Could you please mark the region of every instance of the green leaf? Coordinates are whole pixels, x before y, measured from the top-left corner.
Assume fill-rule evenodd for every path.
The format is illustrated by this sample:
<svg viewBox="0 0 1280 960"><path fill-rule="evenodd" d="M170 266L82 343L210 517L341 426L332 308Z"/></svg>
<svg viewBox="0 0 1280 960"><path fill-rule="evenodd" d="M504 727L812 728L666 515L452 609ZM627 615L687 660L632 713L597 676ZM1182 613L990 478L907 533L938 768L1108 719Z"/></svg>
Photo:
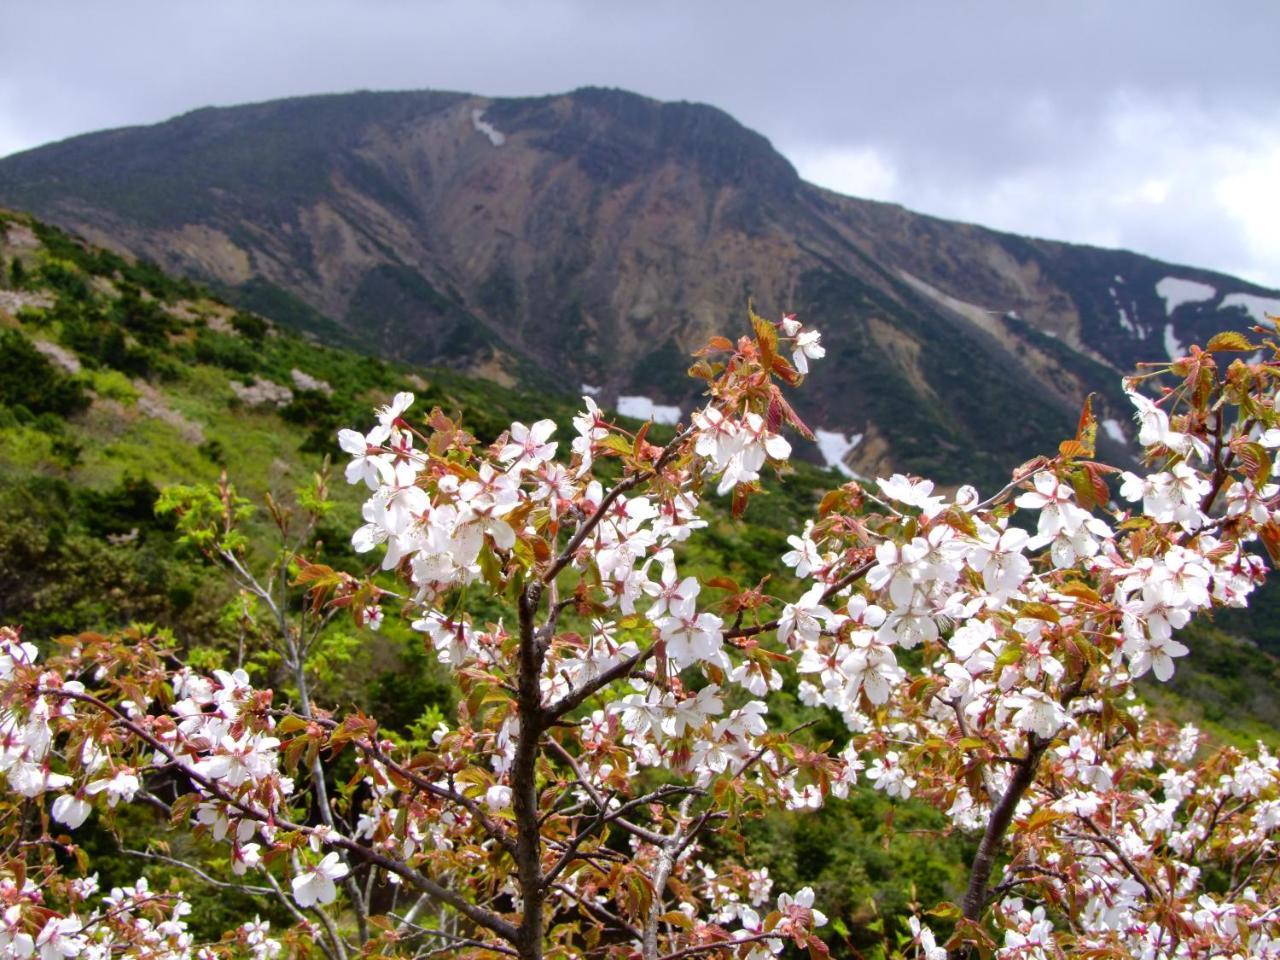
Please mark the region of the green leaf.
<svg viewBox="0 0 1280 960"><path fill-rule="evenodd" d="M629 455L633 453L633 444L627 437L615 433L611 433L600 441L601 446L614 451L623 455Z"/></svg>
<svg viewBox="0 0 1280 960"><path fill-rule="evenodd" d="M1237 331L1228 330L1217 333L1207 342L1206 349L1210 352L1241 351L1243 352L1252 351L1256 347L1243 334Z"/></svg>

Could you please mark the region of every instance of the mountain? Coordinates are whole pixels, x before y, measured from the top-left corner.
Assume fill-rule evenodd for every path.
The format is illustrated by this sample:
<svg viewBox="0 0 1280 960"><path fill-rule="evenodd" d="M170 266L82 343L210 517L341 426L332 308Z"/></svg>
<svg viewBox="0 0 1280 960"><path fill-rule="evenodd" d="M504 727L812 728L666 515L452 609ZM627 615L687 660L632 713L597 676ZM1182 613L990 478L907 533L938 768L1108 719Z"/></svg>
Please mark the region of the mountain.
<svg viewBox="0 0 1280 960"><path fill-rule="evenodd" d="M1098 392L1111 457L1123 457L1133 429L1118 383L1137 361L1167 359L1225 327L1243 328L1280 309L1280 294L1222 275L1134 254L1032 239L916 214L896 206L844 197L804 182L768 141L709 105L658 102L616 90L586 89L559 96L503 100L446 92L356 93L199 110L158 125L88 134L0 160L0 203L25 209L93 240L211 285L231 301L336 343L415 363L448 364L505 384L566 391L590 384L611 404L626 396L692 409L694 394L682 372L688 353L713 333L735 332L748 296L762 312L794 311L821 330L829 353L801 394L800 411L821 433L821 454L845 470L868 474L903 469L951 482L1001 483L1012 467L1071 433L1084 395Z"/></svg>

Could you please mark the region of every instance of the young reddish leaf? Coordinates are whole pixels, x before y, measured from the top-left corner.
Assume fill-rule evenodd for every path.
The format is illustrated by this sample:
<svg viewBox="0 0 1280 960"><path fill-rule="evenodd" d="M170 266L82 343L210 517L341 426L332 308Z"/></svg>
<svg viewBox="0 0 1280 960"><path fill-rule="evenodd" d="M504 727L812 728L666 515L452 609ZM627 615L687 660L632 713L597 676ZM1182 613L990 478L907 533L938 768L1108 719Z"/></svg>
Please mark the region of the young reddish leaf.
<svg viewBox="0 0 1280 960"><path fill-rule="evenodd" d="M1077 426L1076 440L1088 450L1087 456L1093 456L1096 446L1097 420L1092 407L1093 394L1086 397Z"/></svg>
<svg viewBox="0 0 1280 960"><path fill-rule="evenodd" d="M1085 458L1093 456L1093 450L1088 446L1078 440L1072 439L1062 441L1059 445L1059 451L1061 456L1067 460L1071 460Z"/></svg>
<svg viewBox="0 0 1280 960"><path fill-rule="evenodd" d="M688 368L687 374L692 378L710 381L717 375L715 367L704 360L699 359Z"/></svg>
<svg viewBox="0 0 1280 960"><path fill-rule="evenodd" d="M1273 520L1262 525L1259 529L1260 538L1270 558L1274 564L1280 564L1280 524Z"/></svg>
<svg viewBox="0 0 1280 960"><path fill-rule="evenodd" d="M740 586L730 577L721 575L717 575L704 581L706 586L724 590L734 593L742 592Z"/></svg>
<svg viewBox="0 0 1280 960"><path fill-rule="evenodd" d="M775 355L773 355L770 366L773 373L780 379L789 385L794 386L798 384L802 378L798 371L785 358Z"/></svg>
<svg viewBox="0 0 1280 960"><path fill-rule="evenodd" d="M726 351L731 352L735 349L732 341L722 335L717 335L710 338L704 351Z"/></svg>
<svg viewBox="0 0 1280 960"><path fill-rule="evenodd" d="M749 302L748 307L750 319L760 353L762 366L767 370L773 369L778 343L776 326L772 323L755 313L753 306Z"/></svg>
<svg viewBox="0 0 1280 960"><path fill-rule="evenodd" d="M1081 507L1087 510L1092 510L1099 505L1095 495L1095 491L1087 473L1083 470L1073 470L1069 476L1072 488Z"/></svg>

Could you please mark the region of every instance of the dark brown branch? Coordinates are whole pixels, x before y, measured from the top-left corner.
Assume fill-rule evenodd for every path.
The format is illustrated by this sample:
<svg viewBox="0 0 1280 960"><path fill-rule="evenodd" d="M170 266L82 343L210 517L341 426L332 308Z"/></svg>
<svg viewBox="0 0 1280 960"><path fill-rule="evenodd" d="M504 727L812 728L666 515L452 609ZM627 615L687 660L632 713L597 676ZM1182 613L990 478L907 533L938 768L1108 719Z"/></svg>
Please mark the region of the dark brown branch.
<svg viewBox="0 0 1280 960"><path fill-rule="evenodd" d="M989 880L1002 844L1019 802L1034 781L1039 761L1050 741L1040 739L1030 732L1027 736L1027 753L1017 765L1003 795L993 809L971 868L969 885L963 901L962 910L965 918L974 922L979 921L987 899Z"/></svg>
<svg viewBox="0 0 1280 960"><path fill-rule="evenodd" d="M595 693L616 681L628 677L634 669L647 660L654 650L654 646L649 646L615 665L592 680L566 695L559 701L546 708L545 715L550 720L558 719L579 706Z"/></svg>
<svg viewBox="0 0 1280 960"><path fill-rule="evenodd" d="M855 582L866 574L874 565L874 561L868 561L857 566L827 588L820 597L820 602L824 603L841 591ZM779 625L780 621L776 618L768 622L747 627L738 627L725 633L724 639L735 639L753 636L775 630Z"/></svg>
<svg viewBox="0 0 1280 960"><path fill-rule="evenodd" d="M547 872L544 883L550 885L575 859L582 844L601 828L611 822L621 819L631 810L653 803L659 803L673 796L685 794L700 794L704 792L697 788L668 784L642 796L634 798L612 810L608 809L607 805L599 807L597 813L586 826L580 828L565 846L563 853L551 870Z"/></svg>
<svg viewBox="0 0 1280 960"><path fill-rule="evenodd" d="M567 750L553 737L548 740L550 747L572 770L576 778L598 809L607 809L607 801L586 778L577 762ZM620 816L612 820L625 830L639 838L655 845L660 845L666 840L664 836L632 822Z"/></svg>
<svg viewBox="0 0 1280 960"><path fill-rule="evenodd" d="M522 960L542 960L544 886L542 867L542 844L537 777L537 764L546 718L541 702L541 674L548 642L540 639L535 622L543 588L543 582L535 581L524 588L518 602L519 636L517 690L517 714L520 724L510 776L516 831L516 872L522 910L521 919L514 944Z"/></svg>

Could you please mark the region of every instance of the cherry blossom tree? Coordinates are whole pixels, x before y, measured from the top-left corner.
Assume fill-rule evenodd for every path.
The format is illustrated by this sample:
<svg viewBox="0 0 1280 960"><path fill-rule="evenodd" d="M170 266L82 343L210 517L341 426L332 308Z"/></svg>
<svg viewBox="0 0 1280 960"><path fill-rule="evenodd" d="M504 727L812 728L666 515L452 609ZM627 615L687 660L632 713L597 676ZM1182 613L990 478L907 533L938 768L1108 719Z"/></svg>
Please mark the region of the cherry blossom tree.
<svg viewBox="0 0 1280 960"><path fill-rule="evenodd" d="M1127 380L1145 460L1137 474L1095 460L1096 419L1086 403L1076 434L989 496L900 475L832 490L780 560L801 584L792 594L681 572L682 545L702 528L704 498L726 495L740 517L768 469L783 470L792 448L783 431L809 434L785 396L823 355L820 334L788 315L776 324L751 314L751 336L711 339L690 372L706 383L706 404L662 444L611 421L588 397L564 448L551 420L514 424L495 444L482 445L437 409L415 419L412 394L398 394L367 431L342 430L347 480L369 490L353 545L382 569L362 578L299 557L297 540L256 571L239 528L244 507L230 486L171 497L187 537L230 571L263 614L260 625L286 676L276 690L259 686L245 669L198 671L163 636L81 634L42 654L13 627L0 632L0 770L15 801L3 810L0 948L17 957L272 956L316 950L331 960L359 955L678 958L717 955L763 960L793 946L823 955L826 918L811 889L776 893L766 870L734 861L700 862L708 834L767 807L809 810L860 785L934 804L978 843L966 890L886 936L885 950L901 956L1280 957L1276 832L1280 822L1280 764L1262 747L1251 757L1150 717L1133 692L1138 676L1168 680L1187 651L1174 632L1212 606L1243 606L1280 550L1278 344L1260 327L1255 341L1233 332ZM315 702L311 672L329 620L340 612L375 630L386 616L404 615L458 682L457 714L424 744L391 735L373 717ZM102 894L73 837L89 818L141 803L228 852L226 868L183 862L194 882L270 896L293 923L282 931L249 916L218 943L195 943L183 894L138 883ZM803 704L841 717L848 740L827 745L771 724L768 696L794 674ZM290 570L308 605L290 604ZM319 493L304 505L311 520L324 508Z"/></svg>

